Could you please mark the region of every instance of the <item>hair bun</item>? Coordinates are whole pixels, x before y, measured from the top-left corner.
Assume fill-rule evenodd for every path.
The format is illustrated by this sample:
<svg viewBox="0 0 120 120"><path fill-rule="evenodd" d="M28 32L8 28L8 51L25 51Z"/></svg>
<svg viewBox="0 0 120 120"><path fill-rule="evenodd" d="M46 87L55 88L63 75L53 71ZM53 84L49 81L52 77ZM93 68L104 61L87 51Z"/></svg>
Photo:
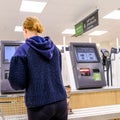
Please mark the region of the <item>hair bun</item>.
<svg viewBox="0 0 120 120"><path fill-rule="evenodd" d="M44 30L42 25L37 17L27 17L23 24L23 28L27 29L31 31L36 31L38 33L42 33Z"/></svg>

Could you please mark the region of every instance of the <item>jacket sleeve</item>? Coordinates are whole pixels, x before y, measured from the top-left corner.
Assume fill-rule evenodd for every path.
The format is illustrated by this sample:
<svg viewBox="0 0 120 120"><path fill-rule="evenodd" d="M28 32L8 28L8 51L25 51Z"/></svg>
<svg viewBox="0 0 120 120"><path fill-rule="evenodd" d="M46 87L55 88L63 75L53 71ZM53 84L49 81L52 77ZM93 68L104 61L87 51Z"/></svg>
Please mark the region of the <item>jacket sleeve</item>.
<svg viewBox="0 0 120 120"><path fill-rule="evenodd" d="M11 87L16 90L22 90L26 88L27 82L27 61L26 57L14 56L16 57L12 57L10 65L9 80Z"/></svg>

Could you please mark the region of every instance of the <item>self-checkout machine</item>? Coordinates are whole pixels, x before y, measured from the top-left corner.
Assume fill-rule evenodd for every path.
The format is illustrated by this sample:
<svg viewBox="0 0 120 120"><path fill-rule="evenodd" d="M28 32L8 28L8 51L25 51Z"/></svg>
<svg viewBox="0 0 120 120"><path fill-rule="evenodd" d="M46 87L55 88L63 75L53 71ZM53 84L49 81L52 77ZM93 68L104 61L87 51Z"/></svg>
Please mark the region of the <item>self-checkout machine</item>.
<svg viewBox="0 0 120 120"><path fill-rule="evenodd" d="M76 87L78 89L96 88L100 88L106 85L106 83L104 73L103 66L101 62L100 56L95 43L70 43L70 55L72 66L73 73Z"/></svg>
<svg viewBox="0 0 120 120"><path fill-rule="evenodd" d="M0 79L1 87L1 94L5 94L18 93L22 92L24 91L18 90L16 90L12 89L9 83L8 79L9 75L9 71L10 63L11 59L15 52L18 47L22 44L23 44L23 41L9 41L11 40L7 41L8 40L4 41L0 41L1 50L0 54L1 52L1 59L0 57L1 61L0 59L1 65L0 63L1 67Z"/></svg>
<svg viewBox="0 0 120 120"><path fill-rule="evenodd" d="M10 117L12 119L20 119L17 117L21 117L22 118L27 116L23 115L24 114L26 114L26 108L24 104L24 90L16 90L12 89L8 80L9 75L9 71L10 63L11 59L14 54L16 50L20 45L24 43L23 41L13 41L9 40L3 41L4 40L0 41L0 116L3 115L5 115L2 117L6 119L6 116ZM20 115L19 113L24 113L22 114ZM15 106L20 106L18 107Z"/></svg>

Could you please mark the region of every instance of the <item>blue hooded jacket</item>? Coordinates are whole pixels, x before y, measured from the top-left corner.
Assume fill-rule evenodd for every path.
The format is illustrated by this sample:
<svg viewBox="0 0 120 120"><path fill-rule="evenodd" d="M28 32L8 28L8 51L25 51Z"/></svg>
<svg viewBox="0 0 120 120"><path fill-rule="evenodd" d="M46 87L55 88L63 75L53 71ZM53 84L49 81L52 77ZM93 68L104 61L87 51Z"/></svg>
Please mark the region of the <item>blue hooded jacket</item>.
<svg viewBox="0 0 120 120"><path fill-rule="evenodd" d="M65 89L63 85L61 73L61 54L57 47L56 47L52 41L49 37L45 37L35 36L26 40L26 42L17 49L14 55L11 60L10 67L9 77L9 81L13 89L20 90L25 89L25 96L26 106L30 108L33 107L39 107L48 104L52 103L66 99L66 93Z"/></svg>
<svg viewBox="0 0 120 120"><path fill-rule="evenodd" d="M42 55L47 58L50 59L53 57L54 44L53 43L50 39L49 37L43 37L45 38L38 36L34 36L36 37L31 37L30 39L26 39L28 40L26 41L28 45Z"/></svg>

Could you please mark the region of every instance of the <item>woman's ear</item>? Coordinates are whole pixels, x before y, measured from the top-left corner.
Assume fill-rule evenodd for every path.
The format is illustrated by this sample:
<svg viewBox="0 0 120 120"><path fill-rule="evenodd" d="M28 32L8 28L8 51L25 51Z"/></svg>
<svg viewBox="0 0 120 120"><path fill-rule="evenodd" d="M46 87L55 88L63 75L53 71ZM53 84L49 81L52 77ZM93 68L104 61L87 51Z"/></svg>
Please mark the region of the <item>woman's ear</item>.
<svg viewBox="0 0 120 120"><path fill-rule="evenodd" d="M26 39L28 35L26 34L28 33L27 29L23 29L23 34L25 39Z"/></svg>
<svg viewBox="0 0 120 120"><path fill-rule="evenodd" d="M27 29L24 29L25 34L27 34Z"/></svg>

